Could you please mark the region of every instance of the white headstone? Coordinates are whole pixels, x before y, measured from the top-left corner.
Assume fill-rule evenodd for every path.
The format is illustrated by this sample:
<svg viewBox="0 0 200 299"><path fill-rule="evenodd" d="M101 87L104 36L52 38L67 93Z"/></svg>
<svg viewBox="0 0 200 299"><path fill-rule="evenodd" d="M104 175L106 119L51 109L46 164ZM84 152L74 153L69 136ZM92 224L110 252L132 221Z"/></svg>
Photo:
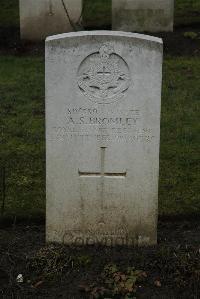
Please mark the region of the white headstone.
<svg viewBox="0 0 200 299"><path fill-rule="evenodd" d="M156 32L173 31L174 6L174 0L112 0L112 26L113 30L119 30L139 32Z"/></svg>
<svg viewBox="0 0 200 299"><path fill-rule="evenodd" d="M47 38L46 43L46 137L47 205L47 241L63 242L69 244L87 244L98 243L110 245L115 244L137 245L155 244L157 233L157 216L159 157L160 119L162 68L162 40L158 38L137 34L107 31L68 33Z"/></svg>
<svg viewBox="0 0 200 299"><path fill-rule="evenodd" d="M82 8L82 0L64 0L64 7L61 0L19 0L20 6L20 22L21 38L25 40L44 40L47 36L55 34L74 31L77 26L77 23L80 21Z"/></svg>

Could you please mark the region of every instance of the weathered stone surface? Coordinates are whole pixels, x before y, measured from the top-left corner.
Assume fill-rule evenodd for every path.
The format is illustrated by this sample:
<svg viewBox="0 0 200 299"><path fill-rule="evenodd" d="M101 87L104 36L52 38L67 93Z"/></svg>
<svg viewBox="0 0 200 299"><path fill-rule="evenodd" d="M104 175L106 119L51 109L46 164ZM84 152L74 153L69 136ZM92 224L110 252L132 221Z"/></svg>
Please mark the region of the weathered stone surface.
<svg viewBox="0 0 200 299"><path fill-rule="evenodd" d="M21 38L25 40L44 40L47 36L61 33L74 31L74 26L78 22L81 15L82 5L82 0L63 0L66 7L70 17L70 21L65 11L61 0L19 0L20 6L20 22Z"/></svg>
<svg viewBox="0 0 200 299"><path fill-rule="evenodd" d="M156 32L173 31L174 6L174 0L112 0L112 26L113 30L119 30L139 32Z"/></svg>
<svg viewBox="0 0 200 299"><path fill-rule="evenodd" d="M137 34L106 31L70 33L46 38L46 137L47 205L47 241L63 242L69 244L85 244L98 243L110 245L112 244L143 245L156 243L159 158L160 115L162 70L162 40L153 37Z"/></svg>

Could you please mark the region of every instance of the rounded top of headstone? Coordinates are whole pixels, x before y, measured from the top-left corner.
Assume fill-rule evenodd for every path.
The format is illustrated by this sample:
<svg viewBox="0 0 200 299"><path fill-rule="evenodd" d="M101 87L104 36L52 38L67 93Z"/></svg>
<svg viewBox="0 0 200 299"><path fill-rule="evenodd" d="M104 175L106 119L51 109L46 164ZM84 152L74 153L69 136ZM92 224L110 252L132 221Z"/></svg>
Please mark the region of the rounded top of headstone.
<svg viewBox="0 0 200 299"><path fill-rule="evenodd" d="M157 37L147 35L143 34L133 33L129 32L117 31L97 30L99 31L83 31L66 33L50 36L46 38L46 42L50 42L54 40L60 40L68 38L78 37L93 36L107 36L122 37L133 38L137 39L144 40L157 43L162 45L163 43L162 39Z"/></svg>

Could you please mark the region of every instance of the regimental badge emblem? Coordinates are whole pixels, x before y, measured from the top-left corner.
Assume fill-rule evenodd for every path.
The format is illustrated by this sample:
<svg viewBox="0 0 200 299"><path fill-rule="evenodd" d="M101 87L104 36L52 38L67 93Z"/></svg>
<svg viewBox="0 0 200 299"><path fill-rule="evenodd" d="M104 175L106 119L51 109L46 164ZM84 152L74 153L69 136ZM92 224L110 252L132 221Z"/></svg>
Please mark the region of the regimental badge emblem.
<svg viewBox="0 0 200 299"><path fill-rule="evenodd" d="M99 104L106 104L114 102L120 99L124 96L130 85L130 72L127 64L124 59L114 52L114 49L108 45L102 45L98 52L94 53L85 58L81 64L78 70L78 87L85 97L89 98L90 100Z"/></svg>

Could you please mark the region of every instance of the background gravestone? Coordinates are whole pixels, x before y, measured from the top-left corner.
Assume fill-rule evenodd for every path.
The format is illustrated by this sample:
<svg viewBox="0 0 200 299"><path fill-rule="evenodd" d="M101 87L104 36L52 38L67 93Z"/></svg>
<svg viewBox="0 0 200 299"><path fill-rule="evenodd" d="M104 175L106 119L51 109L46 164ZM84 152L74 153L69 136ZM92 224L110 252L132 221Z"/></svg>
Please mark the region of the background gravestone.
<svg viewBox="0 0 200 299"><path fill-rule="evenodd" d="M82 8L82 0L64 0L64 2L67 12L66 12L61 0L20 0L20 22L21 38L27 40L44 40L47 36L55 34L73 31L78 28L77 27L76 23L80 21Z"/></svg>
<svg viewBox="0 0 200 299"><path fill-rule="evenodd" d="M173 31L174 6L174 0L112 0L112 26L113 30L133 31L138 32L152 32Z"/></svg>
<svg viewBox="0 0 200 299"><path fill-rule="evenodd" d="M47 180L47 241L85 244L90 243L139 245L156 243L159 157L161 85L162 77L162 41L158 38L137 34L103 31L71 33L47 38L46 43L46 144L47 154L46 158Z"/></svg>

